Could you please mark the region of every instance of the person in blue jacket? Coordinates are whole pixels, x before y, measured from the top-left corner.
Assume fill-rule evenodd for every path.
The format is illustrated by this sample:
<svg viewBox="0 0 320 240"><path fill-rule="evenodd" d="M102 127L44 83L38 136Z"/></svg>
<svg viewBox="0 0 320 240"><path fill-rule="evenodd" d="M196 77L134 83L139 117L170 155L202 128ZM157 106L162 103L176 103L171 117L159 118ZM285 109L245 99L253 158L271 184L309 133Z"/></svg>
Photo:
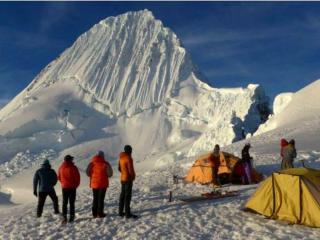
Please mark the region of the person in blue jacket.
<svg viewBox="0 0 320 240"><path fill-rule="evenodd" d="M49 194L49 196L53 202L54 212L55 214L59 214L58 198L55 191L54 186L56 185L57 181L57 176L56 172L52 169L50 164L48 160L45 160L41 166L41 168L37 170L34 176L33 181L33 187L34 195L39 198L38 199L37 213L37 217L41 217L43 210L44 204L47 197Z"/></svg>

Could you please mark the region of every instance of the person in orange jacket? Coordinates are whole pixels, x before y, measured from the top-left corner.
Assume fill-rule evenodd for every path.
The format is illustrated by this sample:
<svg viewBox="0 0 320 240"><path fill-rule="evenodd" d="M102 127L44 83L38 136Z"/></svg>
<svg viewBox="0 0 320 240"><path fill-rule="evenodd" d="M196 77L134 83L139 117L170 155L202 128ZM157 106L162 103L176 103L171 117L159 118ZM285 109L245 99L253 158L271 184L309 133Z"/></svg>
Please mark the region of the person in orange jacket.
<svg viewBox="0 0 320 240"><path fill-rule="evenodd" d="M124 152L119 153L119 160L118 169L121 173L120 179L121 181L121 192L119 200L119 216L129 218L137 218L138 216L131 213L130 203L131 203L132 192L133 180L134 182L136 176L133 164L132 153L132 148L129 144L124 147Z"/></svg>
<svg viewBox="0 0 320 240"><path fill-rule="evenodd" d="M75 209L76 189L80 184L80 176L78 168L74 165L73 161L74 157L70 155L66 155L62 164L59 169L58 174L58 180L60 181L62 189L63 203L62 207L63 223L67 223L67 206L69 201L70 207L70 215L69 222L73 222L75 217Z"/></svg>
<svg viewBox="0 0 320 240"><path fill-rule="evenodd" d="M104 212L104 202L106 191L109 185L109 181L108 178L111 175L108 176L108 172L112 171L111 165L105 160L104 153L103 151L99 151L97 155L93 157L90 163L87 168L86 172L87 174L90 178L90 187L92 188L93 194L93 199L92 214L94 218L103 218L107 215Z"/></svg>

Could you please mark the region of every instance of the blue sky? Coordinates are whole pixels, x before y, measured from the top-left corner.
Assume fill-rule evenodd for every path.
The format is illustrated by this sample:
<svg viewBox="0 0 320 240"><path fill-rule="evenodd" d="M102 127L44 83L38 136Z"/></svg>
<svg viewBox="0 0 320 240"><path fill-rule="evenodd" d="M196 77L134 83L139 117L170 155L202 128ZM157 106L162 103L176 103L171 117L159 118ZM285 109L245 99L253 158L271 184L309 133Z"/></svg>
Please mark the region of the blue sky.
<svg viewBox="0 0 320 240"><path fill-rule="evenodd" d="M320 2L206 2L66 2L0 2L0 105L20 92L42 69L75 41L78 36L102 19L129 11L148 9L152 11L156 18L160 20L177 34L184 46L191 54L194 61L205 76L210 84L216 87L232 87L245 86L249 83L257 83L263 85L268 95L272 97L281 92L290 91L296 91L320 77L320 6Z"/></svg>

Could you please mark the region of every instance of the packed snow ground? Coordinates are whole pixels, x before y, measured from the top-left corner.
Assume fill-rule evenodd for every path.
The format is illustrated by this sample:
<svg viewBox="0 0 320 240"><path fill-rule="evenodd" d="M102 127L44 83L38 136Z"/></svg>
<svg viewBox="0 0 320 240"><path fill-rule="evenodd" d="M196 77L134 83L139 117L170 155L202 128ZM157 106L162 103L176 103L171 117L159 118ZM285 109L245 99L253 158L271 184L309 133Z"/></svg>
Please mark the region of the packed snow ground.
<svg viewBox="0 0 320 240"><path fill-rule="evenodd" d="M10 204L0 210L1 215L0 222L0 239L117 239L320 239L320 229L316 229L297 225L289 225L283 222L266 219L262 216L242 211L244 204L258 185L249 185L245 186L233 185L225 187L226 190L236 190L240 191L240 196L215 200L203 201L185 204L178 199L187 196L197 196L204 192L212 191L209 188L201 185L180 183L176 186L172 182L172 175L178 173L182 175L186 173L194 159L190 158L168 166L146 172L138 172L138 177L134 184L132 206L133 212L141 216L138 220L127 220L117 216L117 207L120 188L119 180L117 174L112 178L107 193L105 203L105 211L108 216L104 219L91 219L91 208L92 196L91 191L88 187L88 179L83 173L81 187L78 191L76 206L76 222L61 227L61 216L54 215L51 200L47 200L43 216L39 219L35 218L36 198L32 196L31 188L26 192L29 196L26 204ZM279 168L279 158L277 153L271 153L271 145L265 144L265 154L253 150L251 154L255 157L258 170L267 174ZM304 159L307 166L320 167L320 151L299 151L298 159ZM226 148L231 152L237 152L242 143L238 143L238 146L232 145ZM32 175L23 171L24 178L31 185ZM168 202L168 191L173 190L173 202ZM14 181L17 175L8 178ZM302 165L297 159L296 165ZM60 193L60 186L55 189ZM20 196L19 201L23 200L24 197ZM30 168L33 172L35 166Z"/></svg>

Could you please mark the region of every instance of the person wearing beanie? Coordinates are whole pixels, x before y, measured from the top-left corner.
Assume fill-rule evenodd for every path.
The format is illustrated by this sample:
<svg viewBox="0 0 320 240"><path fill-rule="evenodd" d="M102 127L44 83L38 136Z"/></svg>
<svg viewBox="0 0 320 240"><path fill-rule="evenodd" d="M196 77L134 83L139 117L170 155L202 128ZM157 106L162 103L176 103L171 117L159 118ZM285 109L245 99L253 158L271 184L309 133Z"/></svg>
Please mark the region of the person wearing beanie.
<svg viewBox="0 0 320 240"><path fill-rule="evenodd" d="M59 180L61 184L63 201L62 206L63 224L67 223L67 206L69 202L70 208L70 213L69 222L73 222L75 217L75 206L76 194L76 190L80 184L80 174L78 169L73 162L74 157L70 155L66 155L63 162L60 167L58 173L58 180Z"/></svg>
<svg viewBox="0 0 320 240"><path fill-rule="evenodd" d="M136 176L133 164L132 153L132 148L129 144L124 147L124 152L119 153L119 157L118 170L119 170L121 174L120 178L121 184L121 191L119 201L119 216L129 218L137 218L138 216L134 214L131 213L131 206L130 208L132 193L133 180L134 181Z"/></svg>
<svg viewBox="0 0 320 240"><path fill-rule="evenodd" d="M55 214L59 214L58 198L55 191L54 186L56 185L57 181L57 177L56 173L51 167L49 160L46 159L41 166L41 168L36 171L33 180L33 191L35 196L38 197L37 214L38 218L42 216L43 209L45 201L48 195L50 197L53 203L54 211Z"/></svg>
<svg viewBox="0 0 320 240"><path fill-rule="evenodd" d="M98 154L93 157L90 163L87 168L86 172L88 177L90 177L90 186L93 192L93 197L92 212L93 218L103 218L107 215L104 212L104 202L106 191L109 185L109 180L108 178L112 176L112 168L108 161L105 160L105 156L103 151L99 151Z"/></svg>

